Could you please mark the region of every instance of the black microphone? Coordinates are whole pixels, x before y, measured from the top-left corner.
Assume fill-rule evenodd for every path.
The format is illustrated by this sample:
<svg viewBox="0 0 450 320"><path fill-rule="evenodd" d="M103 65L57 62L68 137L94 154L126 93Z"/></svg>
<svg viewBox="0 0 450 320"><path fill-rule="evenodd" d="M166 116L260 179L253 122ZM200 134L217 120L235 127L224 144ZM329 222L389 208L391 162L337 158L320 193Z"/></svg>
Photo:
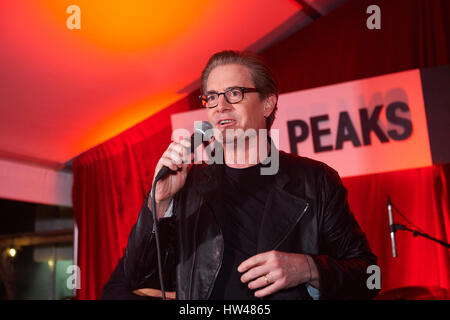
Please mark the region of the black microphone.
<svg viewBox="0 0 450 320"><path fill-rule="evenodd" d="M205 121L201 121L203 122L197 122L195 125L194 132L191 136L191 147L189 152L194 153L197 148L203 141L203 137L206 133L206 131L212 129L213 127L210 122ZM171 169L166 166L163 166L158 173L154 181L158 181L163 178L167 176L171 170Z"/></svg>
<svg viewBox="0 0 450 320"><path fill-rule="evenodd" d="M394 225L392 213L392 204L389 196L388 195L387 200L388 215L389 221L389 225L391 241L392 249L392 255L394 258L397 257L396 247L395 236L396 226Z"/></svg>

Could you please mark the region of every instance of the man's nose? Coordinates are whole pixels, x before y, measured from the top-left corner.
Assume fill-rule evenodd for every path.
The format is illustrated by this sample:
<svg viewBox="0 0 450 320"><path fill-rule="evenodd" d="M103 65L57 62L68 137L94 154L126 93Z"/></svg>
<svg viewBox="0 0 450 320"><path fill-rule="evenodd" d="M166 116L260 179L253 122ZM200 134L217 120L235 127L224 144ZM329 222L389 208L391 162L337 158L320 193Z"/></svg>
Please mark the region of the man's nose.
<svg viewBox="0 0 450 320"><path fill-rule="evenodd" d="M220 95L218 101L217 110L218 112L222 112L224 110L230 110L232 108L232 104L231 104L226 100L225 95Z"/></svg>

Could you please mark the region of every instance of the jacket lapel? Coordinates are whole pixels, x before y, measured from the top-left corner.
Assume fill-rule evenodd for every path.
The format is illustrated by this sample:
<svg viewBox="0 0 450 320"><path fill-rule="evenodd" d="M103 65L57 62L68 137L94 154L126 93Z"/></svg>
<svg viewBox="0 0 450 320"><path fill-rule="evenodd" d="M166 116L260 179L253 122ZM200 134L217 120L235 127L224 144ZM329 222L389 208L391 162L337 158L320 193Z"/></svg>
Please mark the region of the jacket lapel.
<svg viewBox="0 0 450 320"><path fill-rule="evenodd" d="M298 223L306 213L309 206L306 200L299 197L289 192L289 183L291 180L291 176L289 172L289 164L284 153L273 149L277 148L272 143L272 150L279 153L279 168L278 172L275 176L274 186L269 195L264 210L260 228L258 244L257 248L258 252L263 252L275 249L280 243ZM197 190L206 201L214 201L214 194L219 191L224 172L223 165L213 164L205 167L201 171L196 184Z"/></svg>
<svg viewBox="0 0 450 320"><path fill-rule="evenodd" d="M196 249L204 253L196 256L194 268L196 269L195 276L196 280L192 284L190 299L208 299L212 291L215 279L220 269L224 247L223 237L214 214L210 209L212 204L217 198L220 193L219 189L223 175L223 165L212 164L206 167L200 172L196 187L197 191L203 199L199 208L198 229L196 240ZM203 268L196 268L195 265L201 265ZM210 205L205 207L204 205L209 203Z"/></svg>
<svg viewBox="0 0 450 320"><path fill-rule="evenodd" d="M220 265L221 259L221 253L201 255L200 257L194 253L199 249L205 252L211 252L216 247L220 247L224 244L215 222L212 221L210 216L199 216L205 213L205 202L209 202L217 191L220 182L214 178L220 175L220 168L213 164L202 168L193 167L191 173L192 177L186 181L191 184L184 189L190 192L180 192L175 203L176 216L178 216L179 230L179 246L180 262L177 268L177 299L206 299L209 288L214 282L214 273L210 271L208 272L199 272L205 269L195 267L199 265L207 266L207 270L217 269ZM213 241L205 241L205 237L210 239ZM205 245L210 247L206 249Z"/></svg>
<svg viewBox="0 0 450 320"><path fill-rule="evenodd" d="M258 253L275 250L278 246L287 236L294 227L295 227L305 214L309 205L304 199L298 197L287 191L287 187L290 181L290 176L288 172L287 164L283 157L283 153L280 153L280 165L278 173L275 176L275 184L268 197L264 211L259 233L257 249Z"/></svg>

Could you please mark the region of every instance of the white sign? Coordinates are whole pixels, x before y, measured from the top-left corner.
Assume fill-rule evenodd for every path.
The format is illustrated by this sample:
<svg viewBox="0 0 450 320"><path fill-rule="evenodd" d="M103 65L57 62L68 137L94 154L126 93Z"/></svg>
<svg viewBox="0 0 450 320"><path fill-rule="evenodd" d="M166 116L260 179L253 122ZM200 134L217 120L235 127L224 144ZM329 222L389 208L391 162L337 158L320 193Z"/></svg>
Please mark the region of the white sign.
<svg viewBox="0 0 450 320"><path fill-rule="evenodd" d="M420 74L418 69L317 88L279 95L277 116L272 129L279 129L279 149L324 162L339 172L342 177L401 170L428 166L432 164ZM172 128L186 128L192 132L194 121L207 121L206 111L202 109L172 115Z"/></svg>

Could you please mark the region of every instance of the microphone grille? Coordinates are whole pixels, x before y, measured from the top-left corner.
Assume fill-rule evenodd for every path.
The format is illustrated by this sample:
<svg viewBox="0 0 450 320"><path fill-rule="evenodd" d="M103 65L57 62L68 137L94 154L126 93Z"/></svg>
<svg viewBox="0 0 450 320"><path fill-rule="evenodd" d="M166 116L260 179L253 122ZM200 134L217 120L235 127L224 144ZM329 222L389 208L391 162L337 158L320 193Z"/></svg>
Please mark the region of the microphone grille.
<svg viewBox="0 0 450 320"><path fill-rule="evenodd" d="M206 131L213 128L212 124L206 121L201 121L203 122L197 122L195 123L194 132L199 132L203 134L205 134Z"/></svg>

